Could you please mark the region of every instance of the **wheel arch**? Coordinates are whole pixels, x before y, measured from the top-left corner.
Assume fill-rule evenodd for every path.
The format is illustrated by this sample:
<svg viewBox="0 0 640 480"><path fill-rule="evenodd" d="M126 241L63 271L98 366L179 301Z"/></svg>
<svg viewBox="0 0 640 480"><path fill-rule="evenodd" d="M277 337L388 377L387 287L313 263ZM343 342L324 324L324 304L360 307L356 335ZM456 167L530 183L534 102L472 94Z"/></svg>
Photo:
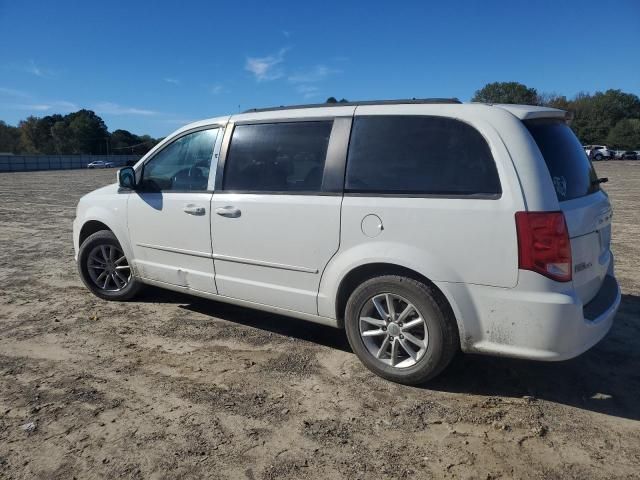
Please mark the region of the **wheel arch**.
<svg viewBox="0 0 640 480"><path fill-rule="evenodd" d="M431 280L424 275L410 268L398 264L383 262L374 262L360 265L350 270L341 280L338 287L335 304L335 312L337 323L340 328L344 328L344 315L347 302L349 298L358 285L369 279L385 275L398 275L413 279L430 286L435 293L440 297L441 302L448 310L446 313L454 320L459 338L462 332L460 327L460 323L448 296Z"/></svg>
<svg viewBox="0 0 640 480"><path fill-rule="evenodd" d="M105 230L113 232L113 231L109 226L102 222L97 220L87 220L82 226L80 230L79 237L79 246L91 235L99 231Z"/></svg>
<svg viewBox="0 0 640 480"><path fill-rule="evenodd" d="M108 209L100 205L92 206L81 214L77 220L78 230L74 232L74 245L77 245L78 252L82 245L82 243L91 235L101 230L110 231L115 235L130 263L134 261L133 252L129 240L126 219L116 215Z"/></svg>

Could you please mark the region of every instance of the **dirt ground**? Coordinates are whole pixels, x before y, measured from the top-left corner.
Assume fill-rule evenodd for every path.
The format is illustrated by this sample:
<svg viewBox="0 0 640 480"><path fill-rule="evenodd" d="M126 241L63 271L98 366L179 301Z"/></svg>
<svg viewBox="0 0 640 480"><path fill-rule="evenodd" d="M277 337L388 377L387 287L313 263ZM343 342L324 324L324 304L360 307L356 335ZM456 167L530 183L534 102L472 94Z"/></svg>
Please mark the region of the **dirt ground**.
<svg viewBox="0 0 640 480"><path fill-rule="evenodd" d="M640 478L640 180L640 162L602 162L596 165L599 175L611 179L606 186L615 207L613 247L624 296L614 327L605 340L581 357L562 363L548 364L460 354L441 378L423 388L400 387L369 374L350 350L342 332L314 324L153 289L132 303L109 303L92 296L81 284L74 265L70 227L79 196L114 179L114 171L79 171L0 174L0 478L212 478L245 479L504 478Z"/></svg>

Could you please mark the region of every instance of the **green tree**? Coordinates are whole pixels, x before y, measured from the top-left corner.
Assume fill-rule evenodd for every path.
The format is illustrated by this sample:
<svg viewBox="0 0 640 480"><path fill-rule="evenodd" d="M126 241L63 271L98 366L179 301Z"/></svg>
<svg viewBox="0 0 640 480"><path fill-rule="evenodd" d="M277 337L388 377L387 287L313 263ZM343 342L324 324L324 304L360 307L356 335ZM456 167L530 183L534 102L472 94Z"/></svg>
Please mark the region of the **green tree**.
<svg viewBox="0 0 640 480"><path fill-rule="evenodd" d="M19 153L20 145L20 132L18 128L14 126L8 125L4 121L0 121L0 152L5 153Z"/></svg>
<svg viewBox="0 0 640 480"><path fill-rule="evenodd" d="M31 116L19 123L18 127L11 127L0 121L0 151L10 151L14 153L37 154L98 154L107 153L109 144L114 148L112 153L119 153L128 154L133 153L142 155L158 143L158 140L147 135L139 136L124 130L117 130L110 134L103 120L91 110L81 110L64 116L58 114L42 117Z"/></svg>
<svg viewBox="0 0 640 480"><path fill-rule="evenodd" d="M621 120L625 118L640 118L640 97L617 90L608 90L604 92L597 92L592 95L585 93L579 93L571 103L571 110L574 116L571 126L583 143L588 144L596 144L605 142L611 129Z"/></svg>
<svg viewBox="0 0 640 480"><path fill-rule="evenodd" d="M609 132L607 136L607 144L612 147L628 150L631 150L640 148L640 119L628 119L626 118L619 121Z"/></svg>
<svg viewBox="0 0 640 480"><path fill-rule="evenodd" d="M538 105L565 110L571 110L571 101L564 96L554 93L543 93L538 95Z"/></svg>
<svg viewBox="0 0 640 480"><path fill-rule="evenodd" d="M80 153L91 154L106 153L106 142L109 136L107 128L102 119L92 111L84 109L70 114L66 117L72 136L72 145L73 153Z"/></svg>
<svg viewBox="0 0 640 480"><path fill-rule="evenodd" d="M132 153L131 147L136 144L140 143L140 138L137 136L126 130L118 129L111 133L111 149L113 153L117 154Z"/></svg>
<svg viewBox="0 0 640 480"><path fill-rule="evenodd" d="M42 129L40 127L40 119L34 116L30 116L26 119L21 121L18 126L20 133L20 137L21 153L32 154L36 154L41 153L40 148L44 142Z"/></svg>
<svg viewBox="0 0 640 480"><path fill-rule="evenodd" d="M133 153L137 154L142 155L146 154L149 150L159 143L161 139L155 139L148 135L143 135L138 137L139 143L134 149Z"/></svg>
<svg viewBox="0 0 640 480"><path fill-rule="evenodd" d="M538 105L538 94L536 88L530 88L523 84L516 82L494 82L486 85L481 89L476 91L472 99L473 102L494 103L515 104Z"/></svg>
<svg viewBox="0 0 640 480"><path fill-rule="evenodd" d="M55 122L52 126L50 130L53 143L56 154L67 154L73 152L73 134L67 122L63 119Z"/></svg>
<svg viewBox="0 0 640 480"><path fill-rule="evenodd" d="M337 99L334 97L332 96L328 98L327 99L325 103L338 103Z"/></svg>

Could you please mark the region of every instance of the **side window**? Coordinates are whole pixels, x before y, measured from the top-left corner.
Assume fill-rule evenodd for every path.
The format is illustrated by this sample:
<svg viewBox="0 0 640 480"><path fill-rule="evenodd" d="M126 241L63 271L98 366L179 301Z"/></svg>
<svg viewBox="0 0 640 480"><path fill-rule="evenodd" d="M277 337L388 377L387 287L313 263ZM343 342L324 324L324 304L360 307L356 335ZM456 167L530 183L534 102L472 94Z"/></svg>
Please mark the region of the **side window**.
<svg viewBox="0 0 640 480"><path fill-rule="evenodd" d="M142 176L142 189L149 191L202 191L207 190L208 180L215 143L218 132L218 128L199 131L183 136L166 146L149 161L145 164Z"/></svg>
<svg viewBox="0 0 640 480"><path fill-rule="evenodd" d="M363 116L354 119L348 155L345 190L349 192L401 194L463 195L478 194L501 194L501 189L495 163L487 143L480 133L468 124L449 118L425 116Z"/></svg>
<svg viewBox="0 0 640 480"><path fill-rule="evenodd" d="M242 125L238 125L234 129L226 161L223 185L223 190L242 191L285 192L317 192L321 190L327 149L332 127L333 121L310 121L300 122Z"/></svg>

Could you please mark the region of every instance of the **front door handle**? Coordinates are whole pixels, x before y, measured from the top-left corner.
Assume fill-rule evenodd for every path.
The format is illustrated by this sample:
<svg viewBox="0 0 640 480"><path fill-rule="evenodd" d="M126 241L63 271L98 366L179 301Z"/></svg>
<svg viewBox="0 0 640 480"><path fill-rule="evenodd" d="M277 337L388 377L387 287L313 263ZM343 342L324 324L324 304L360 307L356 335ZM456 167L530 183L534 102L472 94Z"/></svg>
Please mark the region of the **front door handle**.
<svg viewBox="0 0 640 480"><path fill-rule="evenodd" d="M218 207L215 211L218 215L230 218L237 218L241 216L241 210L235 207L231 206L227 206L223 207Z"/></svg>
<svg viewBox="0 0 640 480"><path fill-rule="evenodd" d="M206 211L204 207L199 207L195 205L191 204L189 204L184 206L184 212L191 215L200 216L204 215Z"/></svg>

